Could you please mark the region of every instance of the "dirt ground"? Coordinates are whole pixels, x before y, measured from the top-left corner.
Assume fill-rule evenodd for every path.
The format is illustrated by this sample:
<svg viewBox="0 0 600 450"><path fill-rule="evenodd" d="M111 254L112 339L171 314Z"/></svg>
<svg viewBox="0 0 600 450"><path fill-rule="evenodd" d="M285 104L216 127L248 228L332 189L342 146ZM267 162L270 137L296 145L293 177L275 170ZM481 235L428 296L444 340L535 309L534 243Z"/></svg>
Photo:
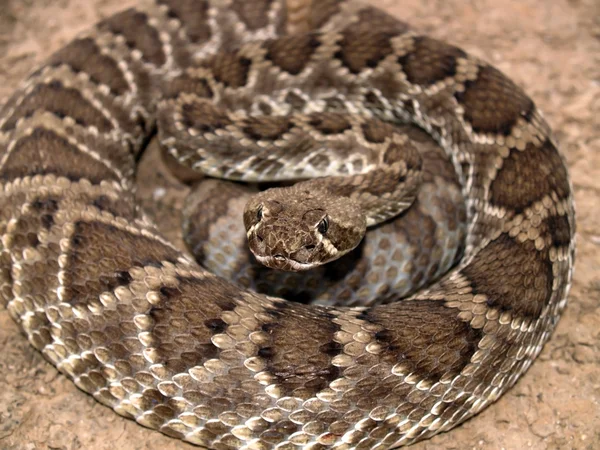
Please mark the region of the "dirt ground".
<svg viewBox="0 0 600 450"><path fill-rule="evenodd" d="M577 211L578 248L576 270L568 308L555 333L538 360L520 382L497 403L459 428L413 447L417 449L600 449L600 229L598 225L600 200L600 1L591 0L371 0L376 4L433 36L448 40L493 63L525 88L545 113L558 138L569 165L575 191ZM0 308L0 449L180 449L193 447L144 428L117 415L80 391L30 347L6 312ZM130 0L0 0L0 105L20 80L49 54L69 41L75 34L96 21L129 4ZM164 174L153 175L155 153L149 153L142 168L143 176L153 176L156 182L152 190L142 190L144 204L153 204L152 213L159 211L169 235L177 235L175 210L186 190Z"/></svg>

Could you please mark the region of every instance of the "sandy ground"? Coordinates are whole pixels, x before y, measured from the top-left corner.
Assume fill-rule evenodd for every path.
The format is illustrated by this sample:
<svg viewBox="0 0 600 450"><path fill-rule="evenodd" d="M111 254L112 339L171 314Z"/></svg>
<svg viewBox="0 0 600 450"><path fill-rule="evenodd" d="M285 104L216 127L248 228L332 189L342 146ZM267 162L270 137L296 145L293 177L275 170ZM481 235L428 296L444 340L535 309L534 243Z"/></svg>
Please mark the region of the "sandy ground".
<svg viewBox="0 0 600 450"><path fill-rule="evenodd" d="M538 360L520 382L497 403L459 428L413 447L419 449L600 449L600 229L597 224L600 190L600 1L589 0L371 0L376 4L438 38L446 39L490 61L523 86L541 108L555 130L569 165L574 185L578 216L578 250L576 270L569 306L555 333ZM0 309L0 449L180 449L192 447L146 429L120 417L81 392L30 347L6 312ZM80 30L132 2L124 0L0 0L0 104L24 76L50 53L65 44ZM167 235L177 236L177 223L172 212L179 204L186 189L166 175L153 173L156 155L150 152L141 168L144 176L154 176L155 187L141 191L145 205L153 204L152 213L160 212Z"/></svg>

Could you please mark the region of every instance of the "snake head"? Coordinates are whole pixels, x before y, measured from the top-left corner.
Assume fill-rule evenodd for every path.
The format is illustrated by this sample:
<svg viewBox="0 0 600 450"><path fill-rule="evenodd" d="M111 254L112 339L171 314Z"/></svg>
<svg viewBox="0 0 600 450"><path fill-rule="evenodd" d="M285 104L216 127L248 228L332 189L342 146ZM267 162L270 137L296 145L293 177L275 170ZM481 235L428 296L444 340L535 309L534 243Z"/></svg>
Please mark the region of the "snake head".
<svg viewBox="0 0 600 450"><path fill-rule="evenodd" d="M290 187L269 189L253 196L246 205L243 217L250 249L260 263L270 268L291 271L304 271L334 260L354 249L363 238L366 230L366 219L355 202L348 198L331 196L319 191L315 192L294 186Z"/></svg>

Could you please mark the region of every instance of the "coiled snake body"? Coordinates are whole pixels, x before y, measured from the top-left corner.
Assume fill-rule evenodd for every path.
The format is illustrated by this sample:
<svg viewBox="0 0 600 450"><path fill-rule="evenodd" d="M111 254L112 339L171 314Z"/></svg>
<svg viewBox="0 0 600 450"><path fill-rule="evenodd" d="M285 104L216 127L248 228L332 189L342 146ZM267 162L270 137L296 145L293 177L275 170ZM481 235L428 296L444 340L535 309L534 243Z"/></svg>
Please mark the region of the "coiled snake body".
<svg viewBox="0 0 600 450"><path fill-rule="evenodd" d="M263 0L155 0L112 16L59 51L27 79L0 112L0 298L35 347L85 391L120 414L169 435L211 448L388 448L408 444L449 429L477 413L511 387L539 353L565 306L573 269L575 220L568 174L547 125L531 100L500 72L455 47L415 33L404 24L371 7L353 1ZM165 240L135 206L132 190L136 160L157 123L160 142L183 165L213 176L242 181L272 181L331 176L291 187L284 196L265 190L247 205L244 216L252 251L269 265L302 268L338 257L358 244L365 227L384 222L366 242L389 256L375 257L363 280L342 277L325 293L312 286L316 304L303 304L248 291L205 270ZM209 221L223 205L205 198L198 206L199 221ZM285 197L299 197L310 214L282 206ZM287 222L277 213L296 215L304 222ZM431 238L415 238L419 228L430 228ZM418 281L398 281L402 275L419 272ZM435 148L447 156L424 160ZM437 202L427 192L440 184ZM428 219L423 212L429 204L437 212ZM404 255L422 257L401 265ZM366 306L350 306L366 295ZM207 240L193 238L204 250ZM437 260L424 256L433 248ZM399 295L417 291L400 302ZM463 200L464 206L445 205Z"/></svg>

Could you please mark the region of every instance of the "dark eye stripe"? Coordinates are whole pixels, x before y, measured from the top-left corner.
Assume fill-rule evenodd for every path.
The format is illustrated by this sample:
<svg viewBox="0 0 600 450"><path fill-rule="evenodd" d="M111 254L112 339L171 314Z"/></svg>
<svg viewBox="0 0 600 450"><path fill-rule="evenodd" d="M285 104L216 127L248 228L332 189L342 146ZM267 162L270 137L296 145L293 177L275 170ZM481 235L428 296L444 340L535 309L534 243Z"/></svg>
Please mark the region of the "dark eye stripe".
<svg viewBox="0 0 600 450"><path fill-rule="evenodd" d="M319 223L317 226L317 231L323 235L325 235L329 227L329 222L327 217L324 217Z"/></svg>

